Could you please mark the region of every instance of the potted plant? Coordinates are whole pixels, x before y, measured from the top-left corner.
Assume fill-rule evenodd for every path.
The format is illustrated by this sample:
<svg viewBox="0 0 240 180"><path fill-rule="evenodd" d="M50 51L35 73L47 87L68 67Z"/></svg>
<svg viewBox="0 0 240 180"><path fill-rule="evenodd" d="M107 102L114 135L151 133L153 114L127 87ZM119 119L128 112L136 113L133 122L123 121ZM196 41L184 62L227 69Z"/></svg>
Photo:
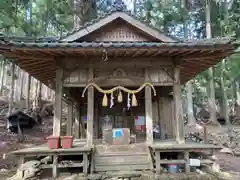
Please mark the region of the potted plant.
<svg viewBox="0 0 240 180"><path fill-rule="evenodd" d="M72 148L73 140L73 136L62 136L61 139L61 144L62 148L67 149Z"/></svg>
<svg viewBox="0 0 240 180"><path fill-rule="evenodd" d="M48 137L47 138L47 143L49 148L52 149L58 149L60 146L60 140L58 136L50 136Z"/></svg>

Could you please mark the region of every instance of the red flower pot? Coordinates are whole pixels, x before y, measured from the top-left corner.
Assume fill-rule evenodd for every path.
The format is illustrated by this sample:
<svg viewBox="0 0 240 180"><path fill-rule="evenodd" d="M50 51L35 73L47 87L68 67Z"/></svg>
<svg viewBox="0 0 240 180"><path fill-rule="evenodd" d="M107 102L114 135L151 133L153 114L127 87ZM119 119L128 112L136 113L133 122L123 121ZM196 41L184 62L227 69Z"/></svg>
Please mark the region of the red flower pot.
<svg viewBox="0 0 240 180"><path fill-rule="evenodd" d="M49 148L52 149L58 149L60 145L59 141L59 137L57 136L51 136L47 137L47 143Z"/></svg>
<svg viewBox="0 0 240 180"><path fill-rule="evenodd" d="M71 136L62 136L61 139L61 144L62 148L67 149L72 148L73 141L73 137Z"/></svg>

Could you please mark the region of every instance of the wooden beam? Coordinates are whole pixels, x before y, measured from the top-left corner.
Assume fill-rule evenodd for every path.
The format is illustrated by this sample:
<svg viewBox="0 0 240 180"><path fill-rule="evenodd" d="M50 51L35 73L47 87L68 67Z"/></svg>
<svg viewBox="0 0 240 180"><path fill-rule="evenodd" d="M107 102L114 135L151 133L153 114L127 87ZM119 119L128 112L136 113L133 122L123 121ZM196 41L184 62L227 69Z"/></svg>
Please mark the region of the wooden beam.
<svg viewBox="0 0 240 180"><path fill-rule="evenodd" d="M178 66L174 67L174 81L173 92L175 112L174 114L176 125L176 140L178 144L182 144L185 143L184 134L184 123L183 118L182 105L180 93L181 93L180 75L180 68L181 67Z"/></svg>
<svg viewBox="0 0 240 180"><path fill-rule="evenodd" d="M70 101L68 104L68 112L67 127L67 136L72 136L73 134L73 103Z"/></svg>
<svg viewBox="0 0 240 180"><path fill-rule="evenodd" d="M220 50L221 51L215 51L206 55L201 55L201 53L197 53L193 54L190 56L185 56L180 59L188 60L197 59L195 60L200 59L214 59L223 57L228 55L228 53L224 51Z"/></svg>
<svg viewBox="0 0 240 180"><path fill-rule="evenodd" d="M49 75L55 76L56 74L56 68L54 67L49 67L45 68L42 68L35 71L34 69L30 70L29 68L29 72L32 72L35 76L48 77L49 77Z"/></svg>
<svg viewBox="0 0 240 180"><path fill-rule="evenodd" d="M29 60L31 61L28 60L24 61L23 59L22 61L18 61L16 62L18 66L26 67L31 66L42 64L48 64L52 61L42 60Z"/></svg>
<svg viewBox="0 0 240 180"><path fill-rule="evenodd" d="M55 97L54 110L53 127L53 136L60 136L61 129L62 111L62 104L63 86L63 69L59 67L56 72L56 82Z"/></svg>
<svg viewBox="0 0 240 180"><path fill-rule="evenodd" d="M87 113L87 146L91 147L93 144L93 127L94 111L94 91L93 87L89 87L88 90L88 96ZM93 70L91 67L89 70L89 80L93 79Z"/></svg>
<svg viewBox="0 0 240 180"><path fill-rule="evenodd" d="M104 65L105 65L110 68L111 67L127 67L131 66L142 67L149 67L164 66L168 67L172 66L172 58L168 56L163 56L161 57L138 57L134 58L122 57L121 58L117 57L116 58L110 57L109 56L108 61L104 61L100 58L90 58L87 60L78 60L81 58L77 57L70 57L65 59L65 61L63 61L64 65L64 67L68 67L70 60L74 66L75 68L77 63L81 68L98 68L103 66Z"/></svg>
<svg viewBox="0 0 240 180"><path fill-rule="evenodd" d="M42 63L34 65L28 64L27 66L26 64L24 65L19 64L19 66L23 69L30 69L28 68L35 69L45 68L48 67L46 68L51 67L56 67L56 64L53 62L45 63L47 62L42 62Z"/></svg>
<svg viewBox="0 0 240 180"><path fill-rule="evenodd" d="M146 143L150 145L153 144L153 123L152 106L152 96L151 87L147 86L145 88L145 111L146 127ZM148 72L146 68L145 73L145 77L147 83L149 79L149 77Z"/></svg>

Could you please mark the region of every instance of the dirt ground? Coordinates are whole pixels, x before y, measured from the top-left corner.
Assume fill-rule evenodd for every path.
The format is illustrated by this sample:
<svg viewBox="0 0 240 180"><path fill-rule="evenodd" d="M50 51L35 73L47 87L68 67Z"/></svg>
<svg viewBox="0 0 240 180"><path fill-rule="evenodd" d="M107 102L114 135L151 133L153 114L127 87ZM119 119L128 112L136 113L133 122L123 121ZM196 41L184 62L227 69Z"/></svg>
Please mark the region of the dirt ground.
<svg viewBox="0 0 240 180"><path fill-rule="evenodd" d="M43 124L37 126L32 129L24 131L24 142L19 144L17 136L13 134L8 134L4 128L4 120L0 118L0 180L10 176L15 173L16 167L16 158L9 156L5 156L8 152L23 148L41 144L45 143L45 138L51 134L52 132L52 118L48 118L43 120ZM240 157L233 156L228 154L218 153L217 156L217 161L220 165L223 170L229 172L233 174L239 175L240 171ZM223 127L221 128L212 128L211 131L224 131L229 127ZM236 128L240 128L240 127L234 127Z"/></svg>
<svg viewBox="0 0 240 180"><path fill-rule="evenodd" d="M18 136L15 134L11 134L7 133L4 127L4 121L0 119L0 166L0 170L5 171L2 169L11 169L16 167L16 158L7 155L8 152L36 145L39 145L45 143L45 140L47 136L51 135L52 131L52 118L46 118L48 119L44 119L42 124L36 126L32 129L26 130L23 131L24 137L24 142L19 144L18 140ZM3 157L7 156L6 157L6 158Z"/></svg>

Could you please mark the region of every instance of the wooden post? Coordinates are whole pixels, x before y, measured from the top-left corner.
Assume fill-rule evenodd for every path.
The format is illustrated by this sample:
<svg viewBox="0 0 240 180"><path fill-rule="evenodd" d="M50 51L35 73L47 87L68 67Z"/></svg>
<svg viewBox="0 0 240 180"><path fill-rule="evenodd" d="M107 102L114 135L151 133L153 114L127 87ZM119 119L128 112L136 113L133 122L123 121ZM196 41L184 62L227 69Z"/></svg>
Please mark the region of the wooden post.
<svg viewBox="0 0 240 180"><path fill-rule="evenodd" d="M53 159L52 172L53 178L57 178L59 173L58 172L58 157L59 156L55 155L54 154Z"/></svg>
<svg viewBox="0 0 240 180"><path fill-rule="evenodd" d="M145 111L146 127L146 143L149 144L153 144L153 127L152 110L152 100L151 87L147 86L145 88ZM149 78L147 70L145 72L145 80L148 81L149 81Z"/></svg>
<svg viewBox="0 0 240 180"><path fill-rule="evenodd" d="M180 93L181 93L180 75L180 67L178 66L177 65L174 69L174 78L173 93L175 114L176 130L176 140L178 144L182 144L185 143L184 134L184 124L182 110L182 106Z"/></svg>
<svg viewBox="0 0 240 180"><path fill-rule="evenodd" d="M161 159L160 155L160 151L156 151L155 153L156 157L156 162L155 160L156 166L156 173L159 174L161 173L161 167L160 163Z"/></svg>
<svg viewBox="0 0 240 180"><path fill-rule="evenodd" d="M70 102L68 104L68 112L67 127L67 136L72 136L73 134L73 104L74 103Z"/></svg>
<svg viewBox="0 0 240 180"><path fill-rule="evenodd" d="M60 136L61 131L61 127L62 111L62 103L63 85L63 70L62 68L58 68L56 72L56 85L55 96L54 111L53 128L53 136Z"/></svg>
<svg viewBox="0 0 240 180"><path fill-rule="evenodd" d="M190 169L189 160L189 152L187 151L184 152L185 166L185 173L190 173Z"/></svg>
<svg viewBox="0 0 240 180"><path fill-rule="evenodd" d="M94 91L93 87L89 87L88 90L88 96L87 113L87 146L92 146L93 142L93 126L94 110ZM91 80L93 77L93 70L91 69L89 69L89 79Z"/></svg>
<svg viewBox="0 0 240 180"><path fill-rule="evenodd" d="M76 105L75 112L75 138L78 139L80 138L80 113L79 112L80 110L78 105Z"/></svg>
<svg viewBox="0 0 240 180"><path fill-rule="evenodd" d="M89 163L88 160L88 156L87 152L84 152L83 157L83 164L84 162L83 167L83 172L86 177L88 173L88 167Z"/></svg>

